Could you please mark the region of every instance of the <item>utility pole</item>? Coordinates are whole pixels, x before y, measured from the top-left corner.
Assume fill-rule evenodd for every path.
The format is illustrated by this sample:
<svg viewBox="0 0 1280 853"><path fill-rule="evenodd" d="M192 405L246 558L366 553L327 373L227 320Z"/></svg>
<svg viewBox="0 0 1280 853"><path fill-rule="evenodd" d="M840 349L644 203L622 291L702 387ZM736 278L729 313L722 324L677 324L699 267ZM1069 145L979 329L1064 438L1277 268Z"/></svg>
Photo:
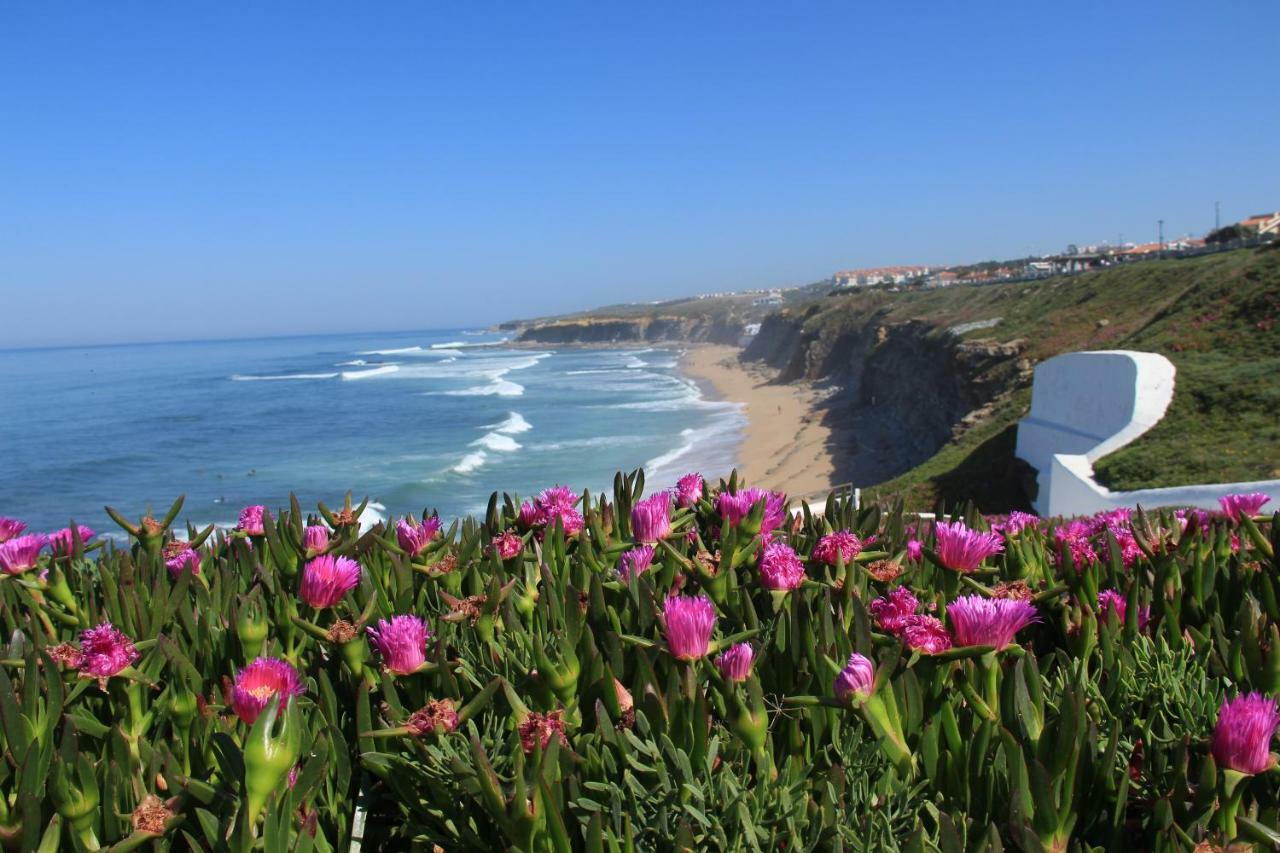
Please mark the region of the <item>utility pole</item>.
<svg viewBox="0 0 1280 853"><path fill-rule="evenodd" d="M1158 240L1161 252L1164 252L1165 244L1163 234L1163 226L1164 220L1159 218L1158 223Z"/></svg>
<svg viewBox="0 0 1280 853"><path fill-rule="evenodd" d="M1219 230L1220 226L1220 202L1215 201L1215 220L1214 231Z"/></svg>

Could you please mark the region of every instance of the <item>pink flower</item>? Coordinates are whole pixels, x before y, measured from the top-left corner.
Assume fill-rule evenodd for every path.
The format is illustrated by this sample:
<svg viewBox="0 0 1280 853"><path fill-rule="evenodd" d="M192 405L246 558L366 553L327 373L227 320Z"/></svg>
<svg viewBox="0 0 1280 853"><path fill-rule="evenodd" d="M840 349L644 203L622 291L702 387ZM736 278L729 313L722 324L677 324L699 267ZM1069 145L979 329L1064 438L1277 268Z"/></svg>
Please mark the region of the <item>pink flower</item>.
<svg viewBox="0 0 1280 853"><path fill-rule="evenodd" d="M667 644L672 654L679 660L690 661L705 657L716 622L716 613L713 603L706 597L673 596L666 599L664 606L664 618Z"/></svg>
<svg viewBox="0 0 1280 853"><path fill-rule="evenodd" d="M1093 533L1089 523L1077 520L1069 523L1063 527L1054 528L1055 545L1054 550L1055 562L1060 562L1061 545L1065 544L1072 563L1071 567L1078 571L1100 559L1090 539Z"/></svg>
<svg viewBox="0 0 1280 853"><path fill-rule="evenodd" d="M0 571L9 575L16 575L24 573L36 567L40 550L48 543L48 537L38 533L15 537L0 545Z"/></svg>
<svg viewBox="0 0 1280 853"><path fill-rule="evenodd" d="M1271 740L1280 722L1276 701L1254 692L1223 702L1211 741L1211 749L1215 760L1219 766L1252 775L1268 770L1274 762L1270 749Z"/></svg>
<svg viewBox="0 0 1280 853"><path fill-rule="evenodd" d="M962 522L937 522L935 526L936 544L936 553L939 560L947 568L967 574L978 569L986 558L1003 551L1003 543L999 534L978 532L969 528Z"/></svg>
<svg viewBox="0 0 1280 853"><path fill-rule="evenodd" d="M25 522L13 518L0 516L0 544L4 543L16 537L24 531L27 526Z"/></svg>
<svg viewBox="0 0 1280 853"><path fill-rule="evenodd" d="M649 544L626 551L620 555L618 567L618 574L624 580L637 576L650 568L655 554L655 548Z"/></svg>
<svg viewBox="0 0 1280 853"><path fill-rule="evenodd" d="M891 591L887 596L871 602L868 609L880 628L889 633L897 635L905 628L907 619L914 615L919 605L918 601L908 588L901 586Z"/></svg>
<svg viewBox="0 0 1280 853"><path fill-rule="evenodd" d="M753 509L761 500L765 501L765 509L760 532L763 537L767 538L771 532L783 524L786 518L786 495L757 488L749 488L734 494L722 493L717 500L717 508L724 522L729 526L736 526L751 513Z"/></svg>
<svg viewBox="0 0 1280 853"><path fill-rule="evenodd" d="M537 505L547 511L573 509L581 498L566 486L556 486L543 490L536 499Z"/></svg>
<svg viewBox="0 0 1280 853"><path fill-rule="evenodd" d="M723 677L730 682L745 682L751 673L754 657L754 650L750 644L744 642L735 644L722 652L715 658L715 664Z"/></svg>
<svg viewBox="0 0 1280 853"><path fill-rule="evenodd" d="M1101 621L1106 621L1108 610L1113 610L1116 614L1118 622L1123 625L1125 621L1127 610L1127 598L1115 589L1105 589L1098 593L1099 616ZM1150 607L1142 607L1139 611L1138 626L1140 631L1144 631L1149 620Z"/></svg>
<svg viewBox="0 0 1280 853"><path fill-rule="evenodd" d="M704 492L704 481L701 475L697 473L689 473L679 479L676 486L676 501L678 506L682 508L688 508L700 500Z"/></svg>
<svg viewBox="0 0 1280 853"><path fill-rule="evenodd" d="M165 564L172 578L176 579L184 572L189 571L193 574L200 574L200 554L188 542L180 540L173 540L165 545L163 553Z"/></svg>
<svg viewBox="0 0 1280 853"><path fill-rule="evenodd" d="M330 533L328 528L322 525L309 525L304 529L303 546L308 557L313 557L322 553L328 548L330 540Z"/></svg>
<svg viewBox="0 0 1280 853"><path fill-rule="evenodd" d="M300 677L292 665L283 659L259 657L239 672L236 678L232 693L232 708L241 720L249 725L253 724L272 699L278 697L279 707L282 712L292 698L302 694L304 690Z"/></svg>
<svg viewBox="0 0 1280 853"><path fill-rule="evenodd" d="M548 528L554 527L554 523L558 521L563 530L566 537L570 537L580 532L586 524L581 513L574 509L565 507L555 507L547 510L546 521Z"/></svg>
<svg viewBox="0 0 1280 853"><path fill-rule="evenodd" d="M1007 535L1015 535L1028 528L1036 529L1040 521L1039 517L1033 514L1019 511L1013 511L1005 518L992 525L993 531L1003 533Z"/></svg>
<svg viewBox="0 0 1280 853"><path fill-rule="evenodd" d="M1028 602L1018 599L991 599L976 595L959 596L947 606L948 619L955 644L961 646L985 645L1003 649L1012 642L1017 631L1038 619L1036 608Z"/></svg>
<svg viewBox="0 0 1280 853"><path fill-rule="evenodd" d="M397 540L400 547L411 556L418 556L423 552L437 535L441 527L441 523L439 517L434 515L420 522L412 516L397 522L396 529Z"/></svg>
<svg viewBox="0 0 1280 853"><path fill-rule="evenodd" d="M521 537L510 531L506 531L492 539L491 546L502 561L510 559L520 554L523 547L523 543Z"/></svg>
<svg viewBox="0 0 1280 853"><path fill-rule="evenodd" d="M834 567L841 558L846 566L851 564L863 548L863 544L857 536L848 530L842 530L825 535L821 538L812 550L811 557L814 561Z"/></svg>
<svg viewBox="0 0 1280 853"><path fill-rule="evenodd" d="M267 509L262 505L246 506L240 513L237 529L249 535L259 536L264 534L264 517Z"/></svg>
<svg viewBox="0 0 1280 853"><path fill-rule="evenodd" d="M96 627L82 631L79 668L82 674L100 679L106 679L117 674L138 659L139 654L131 640L108 622L104 622Z"/></svg>
<svg viewBox="0 0 1280 853"><path fill-rule="evenodd" d="M906 545L906 557L912 562L920 562L923 556L923 544L917 539L911 538Z"/></svg>
<svg viewBox="0 0 1280 853"><path fill-rule="evenodd" d="M525 502L521 504L519 512L519 523L526 528L530 528L542 526L546 520L545 514L533 503L529 502Z"/></svg>
<svg viewBox="0 0 1280 853"><path fill-rule="evenodd" d="M833 687L836 698L843 703L849 703L856 697L870 696L873 690L875 677L875 667L871 660L855 651L850 657L846 666L836 677Z"/></svg>
<svg viewBox="0 0 1280 853"><path fill-rule="evenodd" d="M663 492L637 502L631 510L631 525L634 538L640 543L653 543L666 538L670 534L672 505L670 494Z"/></svg>
<svg viewBox="0 0 1280 853"><path fill-rule="evenodd" d="M1244 516L1252 517L1257 515L1262 506L1271 500L1271 496L1261 493L1250 493L1246 494L1234 494L1221 497L1219 501L1223 513L1232 519L1238 521Z"/></svg>
<svg viewBox="0 0 1280 853"><path fill-rule="evenodd" d="M396 615L389 620L379 620L376 628L371 626L366 629L382 660L384 669L399 676L413 673L425 662L426 644L432 633L421 618L413 615Z"/></svg>
<svg viewBox="0 0 1280 853"><path fill-rule="evenodd" d="M304 568L299 591L300 597L314 608L327 608L335 606L348 592L358 585L361 577L361 567L356 561L346 557L335 557L331 555L322 555L307 562Z"/></svg>
<svg viewBox="0 0 1280 853"><path fill-rule="evenodd" d="M48 536L48 542L55 556L65 556L71 554L73 547L73 536L72 531L70 527L56 531ZM76 531L83 546L97 534L92 529L84 525L76 525Z"/></svg>
<svg viewBox="0 0 1280 853"><path fill-rule="evenodd" d="M780 542L775 542L765 546L760 557L759 566L762 585L769 590L794 590L802 584L806 577L804 564L794 550L787 544Z"/></svg>
<svg viewBox="0 0 1280 853"><path fill-rule="evenodd" d="M937 654L952 648L952 640L946 629L936 617L925 615L913 615L905 619L900 635L910 650L919 651L925 654Z"/></svg>

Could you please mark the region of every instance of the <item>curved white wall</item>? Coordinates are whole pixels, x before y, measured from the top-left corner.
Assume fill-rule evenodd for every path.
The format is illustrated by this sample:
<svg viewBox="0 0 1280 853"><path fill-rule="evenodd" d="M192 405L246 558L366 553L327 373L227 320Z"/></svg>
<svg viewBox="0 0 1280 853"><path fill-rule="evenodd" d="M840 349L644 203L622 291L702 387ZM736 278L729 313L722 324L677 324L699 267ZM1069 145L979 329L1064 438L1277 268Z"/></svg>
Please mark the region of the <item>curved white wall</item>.
<svg viewBox="0 0 1280 853"><path fill-rule="evenodd" d="M1159 354L1133 351L1097 351L1065 354L1042 362L1035 370L1031 411L1019 424L1016 454L1037 470L1038 495L1033 505L1042 516L1087 514L1123 506L1195 506L1217 509L1219 497L1227 494L1260 491L1280 496L1280 480L1189 486L1121 492L1113 492L1094 481L1092 462L1133 441L1157 423L1164 415L1173 397L1176 370L1171 362Z"/></svg>

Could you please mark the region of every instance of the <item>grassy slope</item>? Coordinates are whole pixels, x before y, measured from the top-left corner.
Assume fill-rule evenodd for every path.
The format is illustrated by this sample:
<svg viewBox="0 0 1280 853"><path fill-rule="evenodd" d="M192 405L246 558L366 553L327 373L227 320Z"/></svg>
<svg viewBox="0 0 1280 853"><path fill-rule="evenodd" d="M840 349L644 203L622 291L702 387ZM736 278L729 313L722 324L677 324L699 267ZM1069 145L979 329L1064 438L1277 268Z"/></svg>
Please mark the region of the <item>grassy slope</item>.
<svg viewBox="0 0 1280 853"><path fill-rule="evenodd" d="M998 326L970 333L967 338L1026 339L1028 357L1037 361L1059 353L1087 349L1126 348L1161 352L1179 368L1174 402L1162 423L1133 444L1099 462L1098 478L1110 487L1122 489L1176 485L1194 482L1248 480L1280 476L1280 331L1275 328L1280 311L1280 250L1246 250L1191 260L1161 261L1042 282L902 294L854 294L822 313L860 312L888 304L891 320L922 319L941 327L1002 316ZM870 490L872 494L901 494L916 508L973 499L986 511L1000 511L1023 504L1012 458L1016 425L1029 406L1030 393L1024 388L1001 401L990 419L971 429L915 469Z"/></svg>

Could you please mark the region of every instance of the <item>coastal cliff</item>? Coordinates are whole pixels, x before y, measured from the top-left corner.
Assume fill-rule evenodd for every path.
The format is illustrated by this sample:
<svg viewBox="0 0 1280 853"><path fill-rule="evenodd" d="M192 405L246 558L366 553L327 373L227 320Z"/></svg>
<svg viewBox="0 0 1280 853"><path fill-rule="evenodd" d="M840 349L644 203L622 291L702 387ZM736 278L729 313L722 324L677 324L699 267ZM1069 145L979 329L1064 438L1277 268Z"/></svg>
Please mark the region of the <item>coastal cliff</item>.
<svg viewBox="0 0 1280 853"><path fill-rule="evenodd" d="M1029 471L1014 456L1016 424L1026 413L1034 364L1053 355L1080 350L1132 349L1165 354L1177 367L1177 391L1165 419L1146 435L1096 464L1097 479L1113 489L1138 489L1204 482L1261 480L1277 476L1280 442L1274 414L1280 407L1280 334L1280 250L1263 248L1190 259L1149 262L1078 275L1002 285L891 292L877 289L834 293L770 315L740 359L775 369L775 382L811 382L828 389L823 417L832 430L831 449L838 480L860 485L871 495L901 495L918 508L974 500L986 512L1027 506Z"/></svg>
<svg viewBox="0 0 1280 853"><path fill-rule="evenodd" d="M894 321L885 308L866 313L846 312L833 323L816 306L805 312L781 312L768 318L742 354L742 360L760 362L778 371L776 382L808 381L831 388L825 406L824 421L833 431L836 479L864 484L880 482L920 464L969 427L989 417L994 401L1030 384L1031 368L1024 340L962 340L945 329L923 320Z"/></svg>
<svg viewBox="0 0 1280 853"><path fill-rule="evenodd" d="M738 344L743 334L743 323L731 318L716 318L700 316L644 316L621 318L597 317L558 320L532 324L519 328L516 342L549 345L593 345L639 343L707 343Z"/></svg>

